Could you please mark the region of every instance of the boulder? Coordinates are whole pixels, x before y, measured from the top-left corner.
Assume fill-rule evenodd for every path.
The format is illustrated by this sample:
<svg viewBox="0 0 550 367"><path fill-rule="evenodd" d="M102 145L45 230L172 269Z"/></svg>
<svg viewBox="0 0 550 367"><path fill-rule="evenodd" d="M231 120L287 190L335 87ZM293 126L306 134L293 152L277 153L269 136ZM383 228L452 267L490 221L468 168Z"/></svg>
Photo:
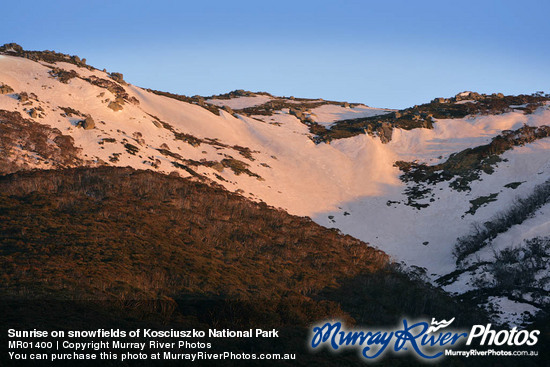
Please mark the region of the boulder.
<svg viewBox="0 0 550 367"><path fill-rule="evenodd" d="M116 112L117 111L119 111L123 109L123 107L120 103L113 101L111 101L108 105L107 107L111 109Z"/></svg>
<svg viewBox="0 0 550 367"><path fill-rule="evenodd" d="M110 77L115 81L122 84L126 84L123 78L123 74L121 73L116 72L112 72L111 74L110 72Z"/></svg>
<svg viewBox="0 0 550 367"><path fill-rule="evenodd" d="M79 126L86 130L90 130L95 128L95 123L93 119L90 115L87 115L85 119L80 121L78 124L78 126Z"/></svg>
<svg viewBox="0 0 550 367"><path fill-rule="evenodd" d="M5 84L4 83L1 87L0 85L0 94L9 94L14 92L14 90L9 86Z"/></svg>
<svg viewBox="0 0 550 367"><path fill-rule="evenodd" d="M196 99L198 105L202 107L206 106L206 104L204 98L200 96L197 96L192 98Z"/></svg>
<svg viewBox="0 0 550 367"><path fill-rule="evenodd" d="M221 173L222 171L223 173L224 168L223 164L222 164L219 162L215 162L211 167L215 170Z"/></svg>
<svg viewBox="0 0 550 367"><path fill-rule="evenodd" d="M21 102L25 102L29 100L29 97L27 93L25 92L21 92L19 95L19 101Z"/></svg>
<svg viewBox="0 0 550 367"><path fill-rule="evenodd" d="M298 119L302 120L304 118L304 114L303 113L300 109L296 108L290 108L289 110L289 114L296 116Z"/></svg>
<svg viewBox="0 0 550 367"><path fill-rule="evenodd" d="M0 51L5 52L9 52L16 53L18 54L24 52L23 47L15 43L10 43L8 44L4 44L4 45L0 47Z"/></svg>
<svg viewBox="0 0 550 367"><path fill-rule="evenodd" d="M230 107L226 105L226 106L223 107L223 110L231 114L232 116L234 113L234 111Z"/></svg>

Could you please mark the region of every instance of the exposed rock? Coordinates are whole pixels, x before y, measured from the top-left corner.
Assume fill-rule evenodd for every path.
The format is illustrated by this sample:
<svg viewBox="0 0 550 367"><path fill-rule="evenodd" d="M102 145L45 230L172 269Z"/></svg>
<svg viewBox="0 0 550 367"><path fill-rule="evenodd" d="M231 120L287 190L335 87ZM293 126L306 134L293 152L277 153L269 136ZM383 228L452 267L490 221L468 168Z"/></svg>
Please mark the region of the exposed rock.
<svg viewBox="0 0 550 367"><path fill-rule="evenodd" d="M4 83L1 87L0 85L0 94L4 95L5 94L9 94L14 92L14 90L9 86L5 84Z"/></svg>
<svg viewBox="0 0 550 367"><path fill-rule="evenodd" d="M135 97L133 96L128 98L128 102L134 105L139 105L139 100Z"/></svg>
<svg viewBox="0 0 550 367"><path fill-rule="evenodd" d="M90 115L87 115L85 119L80 121L77 126L79 126L86 130L90 130L95 128L95 123L93 119Z"/></svg>
<svg viewBox="0 0 550 367"><path fill-rule="evenodd" d="M226 96L230 98L241 97L246 97L255 96L256 94L250 91L246 91L242 89L238 89L230 92L225 95L221 95L224 96Z"/></svg>
<svg viewBox="0 0 550 367"><path fill-rule="evenodd" d="M27 93L25 92L21 92L19 95L19 101L23 103L23 102L27 102L29 99L29 97Z"/></svg>
<svg viewBox="0 0 550 367"><path fill-rule="evenodd" d="M79 77L78 73L76 71L72 70L68 71L63 69L57 68L53 68L49 73L52 77L56 79L65 84L69 84L68 83L71 79Z"/></svg>
<svg viewBox="0 0 550 367"><path fill-rule="evenodd" d="M29 114L31 118L36 118L38 117L38 113L37 109L34 109L30 110Z"/></svg>
<svg viewBox="0 0 550 367"><path fill-rule="evenodd" d="M234 93L235 96L245 96L249 95L249 92L247 92L241 89L237 90L235 90Z"/></svg>
<svg viewBox="0 0 550 367"><path fill-rule="evenodd" d="M459 93L454 97L455 101L468 100L477 100L483 97L478 93L469 91L467 91Z"/></svg>
<svg viewBox="0 0 550 367"><path fill-rule="evenodd" d="M289 114L296 116L298 119L302 120L304 117L303 111L297 108L290 108L289 110Z"/></svg>
<svg viewBox="0 0 550 367"><path fill-rule="evenodd" d="M111 78L117 82L122 84L126 84L126 83L123 78L123 73L113 72L109 74Z"/></svg>
<svg viewBox="0 0 550 367"><path fill-rule="evenodd" d="M224 168L223 164L222 164L219 162L215 162L211 167L217 171L219 172L223 172Z"/></svg>
<svg viewBox="0 0 550 367"><path fill-rule="evenodd" d="M226 105L226 106L223 107L223 111L224 110L232 115L234 114L234 112L230 107Z"/></svg>
<svg viewBox="0 0 550 367"><path fill-rule="evenodd" d="M383 144L385 144L391 141L393 129L391 125L389 123L383 122L380 127L376 130L380 139Z"/></svg>
<svg viewBox="0 0 550 367"><path fill-rule="evenodd" d="M61 115L65 117L79 116L83 116L85 115L81 112L70 107L65 107L59 106L59 108L65 113L61 114Z"/></svg>
<svg viewBox="0 0 550 367"><path fill-rule="evenodd" d="M119 111L123 109L123 107L120 103L113 101L111 101L108 105L107 107L111 109L116 112L117 111Z"/></svg>
<svg viewBox="0 0 550 367"><path fill-rule="evenodd" d="M197 103L199 106L204 107L206 104L204 98L200 96L193 96L192 98L196 99Z"/></svg>
<svg viewBox="0 0 550 367"><path fill-rule="evenodd" d="M10 43L8 44L4 44L4 45L0 47L0 52L13 53L19 53L23 52L23 47L15 43Z"/></svg>

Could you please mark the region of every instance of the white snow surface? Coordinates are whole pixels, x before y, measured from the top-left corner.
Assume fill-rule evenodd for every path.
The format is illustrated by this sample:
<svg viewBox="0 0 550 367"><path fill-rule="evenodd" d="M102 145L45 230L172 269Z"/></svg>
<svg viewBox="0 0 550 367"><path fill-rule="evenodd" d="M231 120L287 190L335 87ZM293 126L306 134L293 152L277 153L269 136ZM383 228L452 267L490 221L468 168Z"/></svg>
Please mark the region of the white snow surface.
<svg viewBox="0 0 550 367"><path fill-rule="evenodd" d="M125 90L140 101L138 106L126 102L122 111L115 112L108 108L106 99L115 100L111 92L78 78L71 79L66 85L48 75L49 67L23 58L0 56L0 81L11 86L16 92L36 93L39 101L25 107L11 95L0 95L0 109L17 111L30 120L27 108L42 106L46 117L33 119L38 123L49 125L74 138L75 145L82 148L82 158L94 165L103 162L112 165L156 170L163 173L177 172L187 178L188 172L173 165L174 159L157 151L165 143L170 151L190 160L220 161L227 156L247 163L251 172L261 176L261 180L246 174L237 175L228 168L220 172L205 166L191 167L197 172L221 184L231 191L242 190L244 196L282 208L295 215L309 216L321 225L337 228L383 250L398 261L426 268L429 275L435 278L457 269L451 252L457 238L469 233L473 223L486 221L509 206L517 196L526 196L539 184L550 178L550 139L546 138L506 152L492 175L482 174L480 181L474 181L469 192L452 191L446 181L435 185L429 207L419 210L406 205L405 185L399 178L401 172L393 164L399 160L435 164L445 160L450 154L487 143L504 130L519 128L525 124L533 126L550 125L550 109L545 105L529 116L518 111L492 116L476 116L459 119L437 120L433 129L394 130L391 142L383 145L378 137L362 135L317 145L311 140L308 128L293 116L280 111L271 116L234 117L224 111L218 116L199 106L153 94L132 85L125 86ZM548 216L549 207L545 206L532 218L495 239L494 246L499 248L536 234L548 234L550 227ZM365 107L345 108L341 106L325 105L312 110L318 122L328 126L337 120L387 113L392 110ZM212 99L207 102L237 109L262 104L273 97L259 95L225 100ZM153 116L169 124L176 130L200 138L217 139L225 148L202 142L198 147L174 138L174 134L156 123ZM78 118L63 117L59 107L71 107L94 117L96 129L86 130L75 126ZM475 215L467 214L472 199L498 192L498 200L478 209ZM84 76L94 75L110 80L106 72L86 70L70 64L56 64ZM461 292L471 286L466 278L447 290ZM237 145L251 149L254 160L249 160L234 149ZM139 150L134 156L126 151L125 142L137 146ZM45 168L33 162L32 152L28 152L28 166ZM503 186L512 182L525 182L514 190ZM114 138L117 142L98 144L105 138ZM118 162L110 162L113 153L120 153ZM157 159L158 168L151 166ZM481 257L491 255L481 251Z"/></svg>
<svg viewBox="0 0 550 367"><path fill-rule="evenodd" d="M323 126L330 128L335 121L342 120L369 117L386 114L392 112L393 110L368 107L363 105L355 106L357 107L346 108L339 105L327 104L312 109L311 111L314 115L312 116L314 121Z"/></svg>
<svg viewBox="0 0 550 367"><path fill-rule="evenodd" d="M500 324L508 324L510 328L524 326L524 321L529 318L530 315L535 315L537 312L537 308L527 303L516 302L506 297L490 297L487 306L491 306L497 310L496 321Z"/></svg>
<svg viewBox="0 0 550 367"><path fill-rule="evenodd" d="M265 95L258 95L254 96L246 96L228 99L220 99L214 98L206 100L205 102L215 105L220 107L227 106L233 109L241 109L249 107L253 107L264 104L272 100L273 97Z"/></svg>

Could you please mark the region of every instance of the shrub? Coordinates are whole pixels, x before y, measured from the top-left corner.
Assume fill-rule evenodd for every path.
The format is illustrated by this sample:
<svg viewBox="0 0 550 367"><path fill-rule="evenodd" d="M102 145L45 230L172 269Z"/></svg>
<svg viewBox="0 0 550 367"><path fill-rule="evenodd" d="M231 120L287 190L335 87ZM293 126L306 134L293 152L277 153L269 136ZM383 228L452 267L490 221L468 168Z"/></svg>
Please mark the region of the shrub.
<svg viewBox="0 0 550 367"><path fill-rule="evenodd" d="M458 239L453 251L457 264L459 264L468 256L476 252L480 249L485 246L500 233L507 231L511 226L520 224L530 216L537 210L550 201L550 179L545 182L537 186L530 195L524 198L518 198L510 207L507 211L499 213L490 221L483 224L473 223L473 233Z"/></svg>

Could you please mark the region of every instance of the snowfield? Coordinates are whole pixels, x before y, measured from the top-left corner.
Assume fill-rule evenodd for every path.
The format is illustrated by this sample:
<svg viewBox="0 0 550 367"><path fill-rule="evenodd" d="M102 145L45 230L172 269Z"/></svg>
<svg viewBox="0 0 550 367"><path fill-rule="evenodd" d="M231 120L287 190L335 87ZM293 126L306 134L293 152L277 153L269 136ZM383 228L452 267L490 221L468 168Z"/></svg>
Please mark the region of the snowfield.
<svg viewBox="0 0 550 367"><path fill-rule="evenodd" d="M313 116L313 120L323 126L330 128L335 121L341 120L361 118L375 116L389 113L394 110L373 108L362 105L354 107L345 107L329 104L318 107L312 109Z"/></svg>
<svg viewBox="0 0 550 367"><path fill-rule="evenodd" d="M244 108L257 106L268 102L274 98L265 95L249 96L240 97L229 99L210 99L206 100L206 102L220 107L227 106L233 109L244 109Z"/></svg>
<svg viewBox="0 0 550 367"><path fill-rule="evenodd" d="M492 174L482 173L480 179L472 182L471 191L455 191L446 181L433 185L431 196L423 201L430 206L419 210L406 204L406 185L398 178L402 172L393 164L397 161L416 161L433 165L444 161L453 153L485 144L503 131L517 129L524 125L535 126L550 125L550 111L547 104L528 116L517 110L506 114L435 120L434 129L394 130L390 143L383 144L378 137L364 134L327 143L315 144L307 127L296 118L281 110L271 115L235 117L222 110L219 116L200 106L157 95L132 85L123 86L128 95L137 99L139 104L125 103L122 110L116 112L106 106L117 98L111 91L83 80L92 76L111 81L108 74L97 70L91 71L71 64L59 63L55 67L76 71L81 78L71 78L66 85L50 75L51 65L9 56L0 56L0 82L13 87L14 93L0 96L0 109L20 112L24 117L58 129L64 134L72 136L84 160L91 165L105 164L155 170L167 174L175 171L184 177L192 176L183 166L242 195L286 210L293 215L309 216L321 225L336 228L383 250L399 262L425 268L430 279L434 280L458 268L452 253L457 238L469 234L473 224L489 220L512 204L517 197L525 197L537 186L550 178L550 139L546 138L505 152ZM550 235L549 208L547 204L531 218L495 238L490 245L470 257L471 263L480 260L493 261L494 251L513 245L519 247L524 239ZM314 121L327 127L339 120L373 116L388 113L393 110L372 108L361 105L350 108L332 104L312 108ZM530 304L514 302L500 297L492 302L502 310L500 321L519 322L523 311L534 313L536 308ZM236 110L263 104L276 97L259 95L227 99L210 99L205 102L218 106L228 106ZM26 168L50 168L51 163L20 147L11 152L13 159L26 164ZM473 288L470 273L465 273L445 288L448 292L463 293ZM94 118L96 128L89 130L76 126L83 116L66 116L60 107L69 107ZM473 214L467 214L473 199L497 193L496 200L483 205ZM16 98L20 92L33 93L38 97L26 106ZM201 141L198 145L176 137L175 132L189 135ZM243 162L250 173L236 171L229 166L236 161ZM30 108L42 108L44 117L30 118ZM505 186L516 181L521 183L515 189Z"/></svg>

